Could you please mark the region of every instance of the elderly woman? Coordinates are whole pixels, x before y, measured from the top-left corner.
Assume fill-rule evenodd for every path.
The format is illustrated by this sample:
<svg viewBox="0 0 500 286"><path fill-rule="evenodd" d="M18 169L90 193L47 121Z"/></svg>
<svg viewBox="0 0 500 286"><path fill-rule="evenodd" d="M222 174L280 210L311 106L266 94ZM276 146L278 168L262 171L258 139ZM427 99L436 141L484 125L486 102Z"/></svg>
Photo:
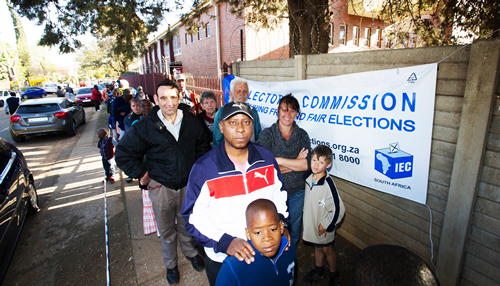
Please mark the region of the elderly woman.
<svg viewBox="0 0 500 286"><path fill-rule="evenodd" d="M203 111L199 114L197 116L204 124L207 128L208 133L210 137L209 140L212 146L213 135L214 119L215 114L218 111L217 106L216 96L214 92L208 90L202 92L200 96L200 101Z"/></svg>
<svg viewBox="0 0 500 286"><path fill-rule="evenodd" d="M280 99L278 107L278 120L270 127L263 130L259 138L258 143L267 148L273 153L280 168L288 194L289 228L292 242L296 245L300 237L303 206L304 204L304 196L305 182L302 176L308 170L310 162L310 140L306 131L298 126L295 122L295 118L300 114L300 107L298 101L290 93Z"/></svg>

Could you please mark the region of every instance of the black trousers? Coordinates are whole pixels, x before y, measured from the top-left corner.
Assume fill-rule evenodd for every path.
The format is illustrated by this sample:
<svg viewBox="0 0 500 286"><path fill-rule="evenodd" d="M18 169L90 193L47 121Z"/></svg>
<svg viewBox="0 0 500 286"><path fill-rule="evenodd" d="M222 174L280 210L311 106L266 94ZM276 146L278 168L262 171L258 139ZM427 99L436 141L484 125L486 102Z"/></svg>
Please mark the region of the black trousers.
<svg viewBox="0 0 500 286"><path fill-rule="evenodd" d="M205 264L206 268L205 268L207 276L210 286L215 286L218 274L223 264L212 260L206 255L205 256Z"/></svg>
<svg viewBox="0 0 500 286"><path fill-rule="evenodd" d="M95 111L98 111L100 107L100 101L98 100L92 100L94 103L95 107Z"/></svg>

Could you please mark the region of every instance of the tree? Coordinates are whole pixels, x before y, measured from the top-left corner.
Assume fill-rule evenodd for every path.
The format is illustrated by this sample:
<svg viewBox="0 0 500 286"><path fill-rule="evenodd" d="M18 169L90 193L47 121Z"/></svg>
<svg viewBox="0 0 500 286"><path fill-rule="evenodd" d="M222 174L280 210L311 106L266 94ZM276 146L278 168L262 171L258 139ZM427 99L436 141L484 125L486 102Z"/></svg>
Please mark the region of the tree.
<svg viewBox="0 0 500 286"><path fill-rule="evenodd" d="M18 15L14 10L12 6L8 3L7 3L12 20L15 32L16 37L17 55L19 59L19 65L16 70L17 80L25 79L25 78L30 76L31 59L30 50L27 42L26 35L24 31L22 23ZM17 66L14 63L13 66Z"/></svg>
<svg viewBox="0 0 500 286"><path fill-rule="evenodd" d="M116 54L112 48L115 41L109 37L105 38L99 39L94 43L90 45L84 46L80 50L77 57L77 61L79 62L82 69L86 71L87 74L97 78L102 78L106 73L116 77L128 70L128 66L132 62L120 54Z"/></svg>
<svg viewBox="0 0 500 286"><path fill-rule="evenodd" d="M405 40L405 36L410 32L416 32L421 40L428 46L445 45L458 43L463 39L491 38L494 30L500 28L495 26L495 20L499 20L497 8L497 0L472 1L450 0L388 0L384 2L381 15L382 19L393 25L393 29L392 34L397 35L397 39L400 43Z"/></svg>
<svg viewBox="0 0 500 286"><path fill-rule="evenodd" d="M39 25L45 25L44 33L40 40L40 45L51 46L58 45L60 52L65 53L73 52L83 45L76 37L87 32L113 38L115 42L112 47L113 52L123 56L124 60L131 61L137 56L147 42L147 38L150 33L156 31L163 18L163 14L171 10L170 3L181 8L181 0L164 1L160 0L145 1L141 0L119 0L115 1L99 0L91 0L87 1L75 0L62 1L54 0L11 0L12 5L19 11L20 15L24 16L31 20L37 20Z"/></svg>

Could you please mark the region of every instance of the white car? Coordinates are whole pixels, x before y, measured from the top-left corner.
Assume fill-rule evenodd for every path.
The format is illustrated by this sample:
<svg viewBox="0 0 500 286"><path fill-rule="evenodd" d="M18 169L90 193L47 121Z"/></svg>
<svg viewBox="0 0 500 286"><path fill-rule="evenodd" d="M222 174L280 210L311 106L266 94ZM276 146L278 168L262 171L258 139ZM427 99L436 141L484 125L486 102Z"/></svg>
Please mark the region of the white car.
<svg viewBox="0 0 500 286"><path fill-rule="evenodd" d="M55 84L45 84L43 87L44 90L48 93L56 93L57 91L57 85Z"/></svg>

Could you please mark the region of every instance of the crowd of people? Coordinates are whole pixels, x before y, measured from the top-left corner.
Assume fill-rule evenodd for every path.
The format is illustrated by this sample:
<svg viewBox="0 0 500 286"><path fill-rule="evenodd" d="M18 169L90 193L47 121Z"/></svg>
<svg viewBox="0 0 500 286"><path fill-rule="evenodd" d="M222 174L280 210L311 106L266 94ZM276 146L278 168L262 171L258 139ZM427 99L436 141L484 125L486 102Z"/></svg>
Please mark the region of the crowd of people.
<svg viewBox="0 0 500 286"><path fill-rule="evenodd" d="M205 271L210 285L251 285L262 284L293 285L296 265L295 248L302 234L303 239L315 245L315 266L302 280L309 285L325 276L325 257L329 270L329 285L340 285L333 245L336 226L344 216L344 206L333 181L326 170L331 166L332 150L321 145L312 150L307 132L295 123L301 110L298 101L290 94L281 98L278 104L278 119L272 126L262 130L258 112L247 103L249 92L248 81L239 78L232 80L230 87L230 102L217 109L217 98L213 91L203 91L199 97L186 90L186 77L180 73L175 80L165 79L158 84L152 99L139 88L135 98L129 89L118 87L105 89L100 95L106 102L110 135L103 128L98 131L99 145L107 180L112 184L114 169L109 166L113 157L117 165L128 177L127 182L137 179L142 190L145 210L151 208L151 217L144 218L145 224L152 218L162 244L162 253L168 284L177 284L181 278L178 268L177 239L185 256L191 262L194 270ZM198 249L198 245L204 246L204 258ZM100 109L96 102L96 110Z"/></svg>

